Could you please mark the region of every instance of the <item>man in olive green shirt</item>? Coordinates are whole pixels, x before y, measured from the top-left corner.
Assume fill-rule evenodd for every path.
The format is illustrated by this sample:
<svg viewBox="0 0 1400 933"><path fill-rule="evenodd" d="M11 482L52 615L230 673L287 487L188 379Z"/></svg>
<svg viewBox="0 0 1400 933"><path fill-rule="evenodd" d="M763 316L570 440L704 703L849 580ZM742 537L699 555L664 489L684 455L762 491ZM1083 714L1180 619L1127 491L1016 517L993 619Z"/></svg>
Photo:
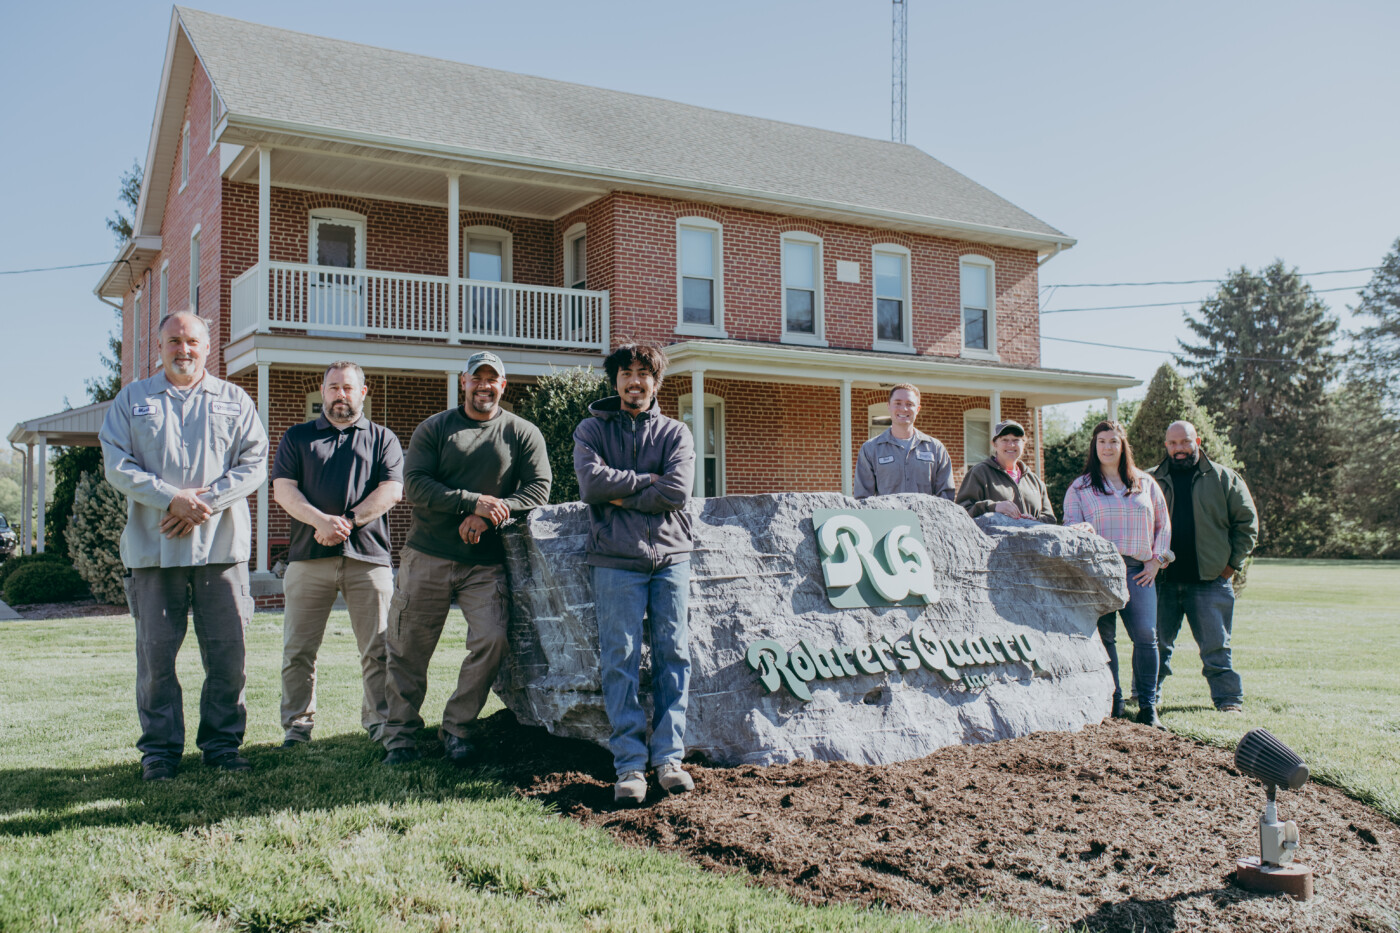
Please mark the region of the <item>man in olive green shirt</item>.
<svg viewBox="0 0 1400 933"><path fill-rule="evenodd" d="M534 425L499 407L506 384L504 364L496 354L481 351L470 357L460 379L462 404L426 419L414 432L405 459L405 487L413 515L389 610L387 640L387 719L380 737L387 751L384 763L397 766L420 758L413 733L424 725L419 711L426 692L428 667L454 598L468 622L467 649L455 689L444 709L440 734L448 761L464 765L470 753L464 727L478 716L497 673L506 643L507 610L503 547L498 529L514 514L547 503L552 477L543 437Z"/></svg>

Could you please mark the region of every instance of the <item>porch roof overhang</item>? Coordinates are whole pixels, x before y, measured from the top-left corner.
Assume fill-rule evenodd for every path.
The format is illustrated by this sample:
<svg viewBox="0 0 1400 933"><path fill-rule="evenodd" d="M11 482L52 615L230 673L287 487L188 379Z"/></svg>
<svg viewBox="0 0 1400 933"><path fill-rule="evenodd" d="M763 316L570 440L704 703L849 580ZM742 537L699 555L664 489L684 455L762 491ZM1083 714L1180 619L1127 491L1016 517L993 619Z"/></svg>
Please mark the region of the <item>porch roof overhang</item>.
<svg viewBox="0 0 1400 933"><path fill-rule="evenodd" d="M124 243L117 256L107 268L94 289L94 294L102 298L121 299L129 292L151 266L160 253L163 239L157 235L136 235Z"/></svg>
<svg viewBox="0 0 1400 933"><path fill-rule="evenodd" d="M459 373L471 354L485 348L497 354L506 366L507 378L536 377L563 369L582 366L602 371L603 354L597 352L519 349L493 345L407 343L338 338L253 333L232 342L224 349L225 374L230 377L261 364L320 371L332 360L351 359L370 372L431 373Z"/></svg>
<svg viewBox="0 0 1400 933"><path fill-rule="evenodd" d="M101 426L111 402L106 401L64 411L18 423L10 431L6 439L13 445L34 445L42 441L59 446L98 446Z"/></svg>
<svg viewBox="0 0 1400 933"><path fill-rule="evenodd" d="M907 382L929 392L983 395L998 389L1004 396L1025 398L1030 407L1113 397L1121 390L1140 385L1140 381L1128 376L1015 366L991 362L924 355L803 347L724 340L685 341L667 347L667 376L678 376L700 370L707 376L765 382L830 386L850 382L854 387L879 388Z"/></svg>

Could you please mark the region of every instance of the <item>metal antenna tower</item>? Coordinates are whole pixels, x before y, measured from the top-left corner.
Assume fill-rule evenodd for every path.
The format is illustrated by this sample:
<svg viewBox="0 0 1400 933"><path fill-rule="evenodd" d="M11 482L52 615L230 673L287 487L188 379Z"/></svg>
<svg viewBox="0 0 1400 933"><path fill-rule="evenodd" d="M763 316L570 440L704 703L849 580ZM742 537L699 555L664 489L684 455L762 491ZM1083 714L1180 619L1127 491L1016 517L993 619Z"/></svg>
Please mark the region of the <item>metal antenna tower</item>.
<svg viewBox="0 0 1400 933"><path fill-rule="evenodd" d="M891 112L891 141L907 143L907 0L892 0L892 89Z"/></svg>

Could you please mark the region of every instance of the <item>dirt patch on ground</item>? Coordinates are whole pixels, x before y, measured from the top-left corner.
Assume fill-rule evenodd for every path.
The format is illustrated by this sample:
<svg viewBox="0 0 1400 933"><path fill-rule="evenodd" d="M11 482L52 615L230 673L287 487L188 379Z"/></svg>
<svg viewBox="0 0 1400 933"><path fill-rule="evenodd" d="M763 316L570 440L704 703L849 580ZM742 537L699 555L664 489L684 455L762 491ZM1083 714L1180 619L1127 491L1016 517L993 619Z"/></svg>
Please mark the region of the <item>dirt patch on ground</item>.
<svg viewBox="0 0 1400 933"><path fill-rule="evenodd" d="M742 872L808 902L860 902L945 917L981 903L1058 929L1081 924L1092 930L1396 930L1400 916L1400 829L1380 814L1331 788L1311 783L1299 792L1280 795L1281 818L1297 820L1303 838L1299 861L1314 870L1316 896L1307 903L1249 893L1231 884L1237 857L1258 854L1257 820L1265 802L1262 788L1233 770L1231 752L1143 726L1111 721L1076 733L1043 733L1015 740L945 749L923 759L884 767L806 761L775 767L709 768L694 764L695 793L664 799L655 790L643 808L618 810L611 803L611 759L603 749L516 726L507 712L482 722L474 735L481 757L499 764L523 795L544 800L569 817L605 828L622 841L679 852L709 869Z"/></svg>
<svg viewBox="0 0 1400 933"><path fill-rule="evenodd" d="M26 620L37 620L115 616L128 614L128 608L124 606L114 606L90 599L71 602L27 604L11 607Z"/></svg>

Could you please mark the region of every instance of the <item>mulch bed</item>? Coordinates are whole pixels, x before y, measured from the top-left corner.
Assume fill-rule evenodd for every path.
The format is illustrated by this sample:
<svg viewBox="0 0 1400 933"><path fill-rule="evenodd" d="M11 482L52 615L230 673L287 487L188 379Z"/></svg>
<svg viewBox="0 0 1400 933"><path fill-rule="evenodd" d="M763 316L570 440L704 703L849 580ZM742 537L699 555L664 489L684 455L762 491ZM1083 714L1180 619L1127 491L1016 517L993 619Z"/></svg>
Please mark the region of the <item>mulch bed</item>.
<svg viewBox="0 0 1400 933"><path fill-rule="evenodd" d="M1264 804L1263 789L1234 770L1231 751L1138 725L1111 721L1074 733L1044 733L1002 742L944 749L923 759L886 766L804 761L778 767L690 768L698 786L693 794L667 798L655 790L643 808L620 810L612 805L610 756L595 745L549 737L543 730L522 728L504 711L480 723L473 737L483 758L497 762L522 795L548 802L564 815L605 829L624 842L676 852L709 869L745 873L804 902L878 904L945 918L970 905L1002 910L1055 929L1254 931L1396 930L1400 921L1400 826L1333 788L1310 783L1297 793L1280 793L1280 818L1297 820L1303 840L1298 861L1313 868L1316 895L1307 903L1244 891L1231 883L1237 857L1259 854L1257 821Z"/></svg>
<svg viewBox="0 0 1400 933"><path fill-rule="evenodd" d="M126 606L114 606L91 599L77 601L54 603L42 603L12 606L12 608L26 620L35 620L115 616L129 614Z"/></svg>

